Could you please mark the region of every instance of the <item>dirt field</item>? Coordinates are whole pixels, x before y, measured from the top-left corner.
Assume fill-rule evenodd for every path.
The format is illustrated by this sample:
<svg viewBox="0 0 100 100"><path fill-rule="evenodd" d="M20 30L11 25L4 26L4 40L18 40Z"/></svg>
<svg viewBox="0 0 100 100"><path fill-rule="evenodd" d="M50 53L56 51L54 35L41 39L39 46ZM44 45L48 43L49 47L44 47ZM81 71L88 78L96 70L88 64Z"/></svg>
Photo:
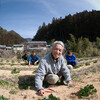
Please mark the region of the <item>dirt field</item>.
<svg viewBox="0 0 100 100"><path fill-rule="evenodd" d="M11 59L0 59L0 96L2 96L2 95L10 100L35 100L42 99L50 94L50 93L45 93L45 95L43 96L38 96L36 93L34 85L34 80L35 70L36 70L38 66L29 66L24 64L27 63L21 60ZM100 65L100 57L93 57L88 58L84 58L78 59L78 64L79 68L73 69L72 73L71 71L72 78L72 82L76 84L76 86L74 87L70 87L62 85L58 86L52 86L51 88L57 92L52 93L55 96L60 98L60 100L82 100L84 99L80 98L79 93L80 88L86 86L88 84L93 84L96 89L97 89L97 93L94 95L89 96L88 98L83 98L86 100L100 100ZM11 73L11 71L15 68L16 68L20 70L20 73L14 74ZM44 89L47 90L49 89Z"/></svg>

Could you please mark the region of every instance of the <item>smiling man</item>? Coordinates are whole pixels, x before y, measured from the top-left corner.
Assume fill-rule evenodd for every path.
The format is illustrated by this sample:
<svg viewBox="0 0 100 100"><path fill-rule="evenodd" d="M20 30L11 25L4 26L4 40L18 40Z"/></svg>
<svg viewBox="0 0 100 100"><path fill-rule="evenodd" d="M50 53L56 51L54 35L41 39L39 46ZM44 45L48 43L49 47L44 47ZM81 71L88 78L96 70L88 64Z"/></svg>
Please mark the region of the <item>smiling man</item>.
<svg viewBox="0 0 100 100"><path fill-rule="evenodd" d="M60 75L64 76L65 79L67 83L67 85L73 85L71 81L70 71L69 70L65 63L65 61L62 55L63 49L64 49L64 45L62 41L55 41L52 46L52 48L51 53L50 53L43 57L43 58L40 63L40 64L36 73L35 80L35 86L39 95L44 95L45 91L44 93L43 83L44 79L47 83L52 84L56 84L59 79L59 72L60 74Z"/></svg>

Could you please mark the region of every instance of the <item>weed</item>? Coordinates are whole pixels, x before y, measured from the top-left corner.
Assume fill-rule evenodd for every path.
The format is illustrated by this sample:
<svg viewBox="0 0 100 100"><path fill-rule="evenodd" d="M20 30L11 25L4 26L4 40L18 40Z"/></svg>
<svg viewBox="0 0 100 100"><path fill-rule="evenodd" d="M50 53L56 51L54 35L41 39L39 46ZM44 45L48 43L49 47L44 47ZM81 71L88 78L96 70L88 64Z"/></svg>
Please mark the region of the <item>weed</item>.
<svg viewBox="0 0 100 100"><path fill-rule="evenodd" d="M96 73L96 69L94 69L93 72Z"/></svg>
<svg viewBox="0 0 100 100"><path fill-rule="evenodd" d="M80 89L80 96L81 98L88 97L90 95L92 95L96 93L97 92L96 88L95 90L93 85L88 85Z"/></svg>
<svg viewBox="0 0 100 100"><path fill-rule="evenodd" d="M88 60L88 58L87 58L83 60Z"/></svg>
<svg viewBox="0 0 100 100"><path fill-rule="evenodd" d="M84 64L87 66L89 66L91 64L88 62Z"/></svg>
<svg viewBox="0 0 100 100"><path fill-rule="evenodd" d="M77 75L73 75L72 78L73 81L82 81L82 79Z"/></svg>
<svg viewBox="0 0 100 100"><path fill-rule="evenodd" d="M20 63L20 60L18 58L17 62Z"/></svg>
<svg viewBox="0 0 100 100"><path fill-rule="evenodd" d="M10 62L13 64L16 62L13 60Z"/></svg>
<svg viewBox="0 0 100 100"><path fill-rule="evenodd" d="M97 60L96 60L92 63L97 63Z"/></svg>
<svg viewBox="0 0 100 100"><path fill-rule="evenodd" d="M15 68L10 72L13 74L20 73L20 70Z"/></svg>
<svg viewBox="0 0 100 100"><path fill-rule="evenodd" d="M37 72L37 68L35 71L32 72L35 73Z"/></svg>
<svg viewBox="0 0 100 100"><path fill-rule="evenodd" d="M9 60L6 60L6 63L9 63Z"/></svg>
<svg viewBox="0 0 100 100"><path fill-rule="evenodd" d="M79 59L78 62L83 61L83 59Z"/></svg>
<svg viewBox="0 0 100 100"><path fill-rule="evenodd" d="M100 68L100 65L97 67Z"/></svg>
<svg viewBox="0 0 100 100"><path fill-rule="evenodd" d="M0 86L5 87L12 86L14 85L5 80L0 80Z"/></svg>
<svg viewBox="0 0 100 100"><path fill-rule="evenodd" d="M72 68L76 69L80 67L81 66L76 65Z"/></svg>
<svg viewBox="0 0 100 100"><path fill-rule="evenodd" d="M10 64L10 66L14 66L14 64Z"/></svg>
<svg viewBox="0 0 100 100"><path fill-rule="evenodd" d="M47 96L43 99L41 100L60 100L59 96L58 98L54 96L51 94L48 96ZM40 99L39 98L39 100L40 100Z"/></svg>
<svg viewBox="0 0 100 100"><path fill-rule="evenodd" d="M0 63L1 66L5 64L1 63Z"/></svg>
<svg viewBox="0 0 100 100"><path fill-rule="evenodd" d="M4 95L0 96L0 100L7 100L9 99L2 96Z"/></svg>
<svg viewBox="0 0 100 100"><path fill-rule="evenodd" d="M0 62L3 62L3 59L1 59Z"/></svg>
<svg viewBox="0 0 100 100"><path fill-rule="evenodd" d="M16 91L13 89L8 92L11 94L16 94Z"/></svg>

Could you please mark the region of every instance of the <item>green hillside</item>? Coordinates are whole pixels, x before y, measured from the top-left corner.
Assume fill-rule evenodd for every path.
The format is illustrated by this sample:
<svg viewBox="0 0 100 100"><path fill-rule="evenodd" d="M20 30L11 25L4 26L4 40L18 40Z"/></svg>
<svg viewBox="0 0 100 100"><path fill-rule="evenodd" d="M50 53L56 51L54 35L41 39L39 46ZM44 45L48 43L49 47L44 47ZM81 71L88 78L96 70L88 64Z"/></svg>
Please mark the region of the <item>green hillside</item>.
<svg viewBox="0 0 100 100"><path fill-rule="evenodd" d="M0 28L0 45L4 45L11 46L14 44L19 44L25 41L26 40L22 38L19 34L14 31L13 30L9 31L6 30L1 27Z"/></svg>
<svg viewBox="0 0 100 100"><path fill-rule="evenodd" d="M73 14L75 15L70 15L70 13L67 17L66 15L65 18L57 18L59 19L53 18L51 24L50 23L47 25L46 26L44 21L42 26L39 26L39 28L36 34L33 39L33 40L37 40L37 41L41 40L49 42L53 39L58 40L60 40L66 43L66 41L70 39L70 34L74 35L76 38L77 39L81 37L86 38L88 38L91 42L92 40L92 42L96 40L97 37L100 37L100 11L93 10L89 12L88 11L84 11L79 13Z"/></svg>

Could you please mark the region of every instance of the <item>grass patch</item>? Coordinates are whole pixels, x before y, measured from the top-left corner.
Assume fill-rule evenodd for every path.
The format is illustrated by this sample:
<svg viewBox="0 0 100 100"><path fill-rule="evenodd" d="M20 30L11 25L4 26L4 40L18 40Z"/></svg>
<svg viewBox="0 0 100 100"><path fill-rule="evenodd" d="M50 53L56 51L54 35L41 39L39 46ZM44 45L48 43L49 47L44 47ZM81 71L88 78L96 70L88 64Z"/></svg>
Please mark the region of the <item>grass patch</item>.
<svg viewBox="0 0 100 100"><path fill-rule="evenodd" d="M6 60L6 63L9 63L9 60Z"/></svg>
<svg viewBox="0 0 100 100"><path fill-rule="evenodd" d="M13 89L8 92L11 94L16 94L16 91Z"/></svg>
<svg viewBox="0 0 100 100"><path fill-rule="evenodd" d="M10 62L13 64L16 62L13 60Z"/></svg>
<svg viewBox="0 0 100 100"><path fill-rule="evenodd" d="M20 63L20 60L17 60L18 63Z"/></svg>
<svg viewBox="0 0 100 100"><path fill-rule="evenodd" d="M94 61L93 62L93 63L97 63L97 60L96 60Z"/></svg>
<svg viewBox="0 0 100 100"><path fill-rule="evenodd" d="M100 68L100 65L97 67Z"/></svg>
<svg viewBox="0 0 100 100"><path fill-rule="evenodd" d="M36 73L37 72L37 68L36 70L31 73Z"/></svg>
<svg viewBox="0 0 100 100"><path fill-rule="evenodd" d="M5 64L1 63L0 63L1 66Z"/></svg>
<svg viewBox="0 0 100 100"><path fill-rule="evenodd" d="M87 58L85 59L83 60L90 60Z"/></svg>
<svg viewBox="0 0 100 100"><path fill-rule="evenodd" d="M47 96L43 99L37 99L40 100L60 100L59 96L58 98L54 96L52 95L54 94L49 94L51 95Z"/></svg>
<svg viewBox="0 0 100 100"><path fill-rule="evenodd" d="M83 61L83 59L79 59L78 62Z"/></svg>
<svg viewBox="0 0 100 100"><path fill-rule="evenodd" d="M77 75L73 75L72 78L73 81L78 81L79 82L83 80Z"/></svg>
<svg viewBox="0 0 100 100"><path fill-rule="evenodd" d="M16 68L15 68L10 72L13 74L20 73L20 70Z"/></svg>
<svg viewBox="0 0 100 100"><path fill-rule="evenodd" d="M84 64L87 66L89 66L91 64L88 62Z"/></svg>
<svg viewBox="0 0 100 100"><path fill-rule="evenodd" d="M95 74L97 72L95 68L93 71Z"/></svg>
<svg viewBox="0 0 100 100"><path fill-rule="evenodd" d="M72 68L76 69L80 67L81 66L76 65Z"/></svg>
<svg viewBox="0 0 100 100"><path fill-rule="evenodd" d="M0 100L7 100L9 99L2 96L4 95L0 96Z"/></svg>
<svg viewBox="0 0 100 100"><path fill-rule="evenodd" d="M0 62L3 62L3 59L1 59Z"/></svg>
<svg viewBox="0 0 100 100"><path fill-rule="evenodd" d="M14 64L10 64L10 66L14 66Z"/></svg>
<svg viewBox="0 0 100 100"><path fill-rule="evenodd" d="M5 87L13 86L13 84L8 82L9 81L4 80L0 80L0 86Z"/></svg>

